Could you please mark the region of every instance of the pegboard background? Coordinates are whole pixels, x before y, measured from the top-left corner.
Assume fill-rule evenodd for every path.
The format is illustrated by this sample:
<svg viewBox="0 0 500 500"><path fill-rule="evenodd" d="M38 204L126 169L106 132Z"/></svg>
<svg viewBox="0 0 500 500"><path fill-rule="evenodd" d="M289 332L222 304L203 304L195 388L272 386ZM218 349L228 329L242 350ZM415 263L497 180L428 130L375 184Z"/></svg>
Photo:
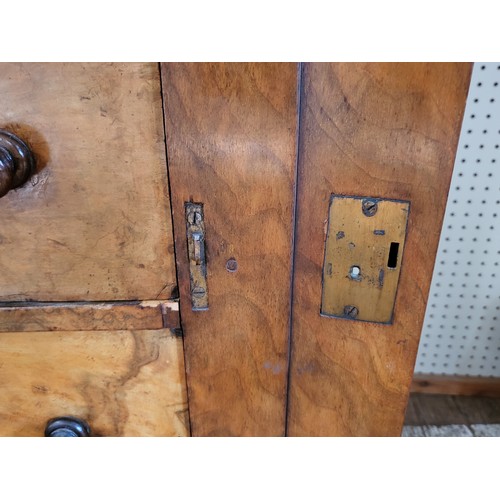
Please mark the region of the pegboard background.
<svg viewBox="0 0 500 500"><path fill-rule="evenodd" d="M415 369L415 373L500 377L500 170L500 63L476 63L474 65L443 226Z"/></svg>

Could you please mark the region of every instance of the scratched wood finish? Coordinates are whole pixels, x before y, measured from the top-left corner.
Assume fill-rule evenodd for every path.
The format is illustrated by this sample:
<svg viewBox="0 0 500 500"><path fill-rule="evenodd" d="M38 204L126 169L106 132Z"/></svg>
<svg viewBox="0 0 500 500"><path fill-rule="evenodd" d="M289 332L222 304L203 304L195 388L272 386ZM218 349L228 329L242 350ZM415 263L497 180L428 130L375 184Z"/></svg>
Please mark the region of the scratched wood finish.
<svg viewBox="0 0 500 500"><path fill-rule="evenodd" d="M171 221L168 193L159 69L158 64L60 64L0 63L0 126L13 132L30 145L37 159L38 172L26 185L0 199L0 301L52 301L158 299L170 299L176 282Z"/></svg>
<svg viewBox="0 0 500 500"><path fill-rule="evenodd" d="M379 435L400 435L438 242L471 71L471 64L307 64L303 67L299 151L298 202L294 287L292 348L288 421L288 435L374 436ZM328 203L332 193L406 200L412 203L392 326L320 317L321 277L324 250L324 222L328 214Z"/></svg>
<svg viewBox="0 0 500 500"><path fill-rule="evenodd" d="M0 307L0 332L18 331L58 331L119 330L179 328L178 302L143 301L134 303L31 303Z"/></svg>
<svg viewBox="0 0 500 500"><path fill-rule="evenodd" d="M45 425L50 418L66 415L72 415L88 420L94 436L189 436L182 339L174 336L168 330L138 331L75 332L1 333L0 342L0 436L43 436Z"/></svg>
<svg viewBox="0 0 500 500"><path fill-rule="evenodd" d="M182 323L185 337L185 351L192 435L242 436L257 435L283 435L285 430L285 414L290 301L291 252L296 140L297 64L162 64L169 173L171 184ZM208 299L209 311L191 311L184 208L185 201L203 203L206 233ZM237 272L227 272L226 263L231 257L237 261Z"/></svg>

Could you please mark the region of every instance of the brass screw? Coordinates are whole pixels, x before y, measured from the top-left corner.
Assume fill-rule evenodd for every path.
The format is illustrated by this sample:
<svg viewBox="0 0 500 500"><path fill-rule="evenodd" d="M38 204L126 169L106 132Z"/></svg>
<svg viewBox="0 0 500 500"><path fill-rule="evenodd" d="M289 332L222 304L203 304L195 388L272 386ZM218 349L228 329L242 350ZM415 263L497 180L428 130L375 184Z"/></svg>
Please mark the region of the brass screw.
<svg viewBox="0 0 500 500"><path fill-rule="evenodd" d="M196 224L197 226L201 221L201 214L199 211L195 210L194 210L188 213L188 220L189 224L194 225Z"/></svg>
<svg viewBox="0 0 500 500"><path fill-rule="evenodd" d="M204 288L200 287L197 287L192 290L192 296L196 298L201 298L205 296L206 291Z"/></svg>
<svg viewBox="0 0 500 500"><path fill-rule="evenodd" d="M357 317L359 311L358 310L356 306L348 305L344 307L344 315L349 318L354 319Z"/></svg>
<svg viewBox="0 0 500 500"><path fill-rule="evenodd" d="M370 217L374 216L378 210L378 206L377 201L376 201L372 199L364 199L362 203L362 211L365 216Z"/></svg>

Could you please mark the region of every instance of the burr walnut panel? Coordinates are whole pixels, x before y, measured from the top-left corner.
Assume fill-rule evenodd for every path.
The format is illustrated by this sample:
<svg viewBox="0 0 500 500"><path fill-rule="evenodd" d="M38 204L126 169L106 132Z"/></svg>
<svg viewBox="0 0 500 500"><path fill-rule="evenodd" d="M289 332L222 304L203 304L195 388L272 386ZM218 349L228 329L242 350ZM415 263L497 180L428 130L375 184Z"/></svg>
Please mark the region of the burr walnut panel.
<svg viewBox="0 0 500 500"><path fill-rule="evenodd" d="M49 419L64 415L70 415L82 418L89 423L94 436L184 436L189 434L189 430L182 341L168 330L137 330L133 331L68 332L2 333L0 339L0 436L43 436L45 425Z"/></svg>
<svg viewBox="0 0 500 500"><path fill-rule="evenodd" d="M0 301L59 301L146 300L171 298L176 282L173 252L172 228L169 202L159 70L158 64L5 63L0 65L0 127L14 133L29 145L36 158L36 172L24 186L10 192L0 200Z"/></svg>

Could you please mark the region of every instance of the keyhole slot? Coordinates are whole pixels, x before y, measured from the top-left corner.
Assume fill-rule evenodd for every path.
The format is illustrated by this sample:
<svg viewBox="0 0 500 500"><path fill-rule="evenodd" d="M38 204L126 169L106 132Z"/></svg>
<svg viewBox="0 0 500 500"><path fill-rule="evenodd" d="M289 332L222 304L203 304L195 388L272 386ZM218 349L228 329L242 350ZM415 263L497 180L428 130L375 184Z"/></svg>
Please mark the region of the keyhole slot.
<svg viewBox="0 0 500 500"><path fill-rule="evenodd" d="M390 246L388 259L387 266L390 269L394 269L396 268L398 263L399 243L397 242L391 242Z"/></svg>

